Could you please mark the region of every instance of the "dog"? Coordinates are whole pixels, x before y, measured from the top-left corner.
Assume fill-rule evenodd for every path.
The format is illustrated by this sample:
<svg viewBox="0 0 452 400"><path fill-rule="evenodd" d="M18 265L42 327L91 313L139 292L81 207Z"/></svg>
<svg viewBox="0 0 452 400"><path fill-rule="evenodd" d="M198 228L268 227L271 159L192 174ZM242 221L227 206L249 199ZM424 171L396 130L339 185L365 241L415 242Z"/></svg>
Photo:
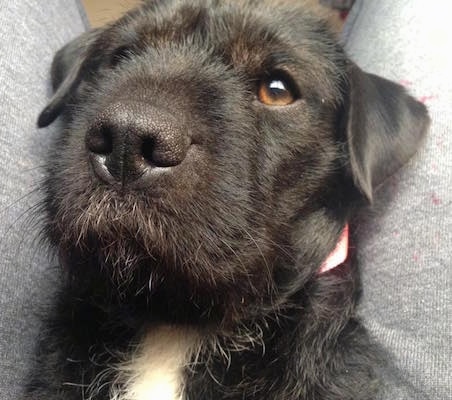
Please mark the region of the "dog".
<svg viewBox="0 0 452 400"><path fill-rule="evenodd" d="M363 71L348 58L323 17L299 0L149 0L110 25L83 34L56 53L51 72L54 94L37 121L42 128L60 117L62 126L50 152L44 187L43 222L47 241L58 254L65 279L45 320L45 328L37 346L36 362L25 391L26 400L168 400L255 399L292 400L375 399L380 385L374 370L381 356L356 314L360 293L359 269L353 251L355 219L358 211L372 202L376 188L410 159L421 144L430 123L426 108L397 84Z"/></svg>

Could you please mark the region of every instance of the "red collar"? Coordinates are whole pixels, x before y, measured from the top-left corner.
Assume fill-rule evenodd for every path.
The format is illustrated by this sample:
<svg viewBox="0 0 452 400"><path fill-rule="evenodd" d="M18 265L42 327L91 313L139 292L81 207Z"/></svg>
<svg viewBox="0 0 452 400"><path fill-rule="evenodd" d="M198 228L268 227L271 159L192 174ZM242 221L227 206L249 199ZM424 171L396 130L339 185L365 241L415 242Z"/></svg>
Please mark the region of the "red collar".
<svg viewBox="0 0 452 400"><path fill-rule="evenodd" d="M335 248L323 263L320 268L319 273L321 274L331 270L337 267L346 261L348 255L349 233L349 226L350 225L346 224L342 232L338 242Z"/></svg>

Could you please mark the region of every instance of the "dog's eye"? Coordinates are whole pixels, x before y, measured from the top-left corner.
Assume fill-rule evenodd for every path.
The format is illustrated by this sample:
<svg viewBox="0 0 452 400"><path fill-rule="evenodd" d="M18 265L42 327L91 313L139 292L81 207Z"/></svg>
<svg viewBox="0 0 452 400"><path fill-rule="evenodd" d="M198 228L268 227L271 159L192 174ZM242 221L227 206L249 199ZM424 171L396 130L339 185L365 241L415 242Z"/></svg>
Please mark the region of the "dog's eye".
<svg viewBox="0 0 452 400"><path fill-rule="evenodd" d="M262 103L266 105L273 106L285 106L291 104L297 100L297 93L293 85L287 78L279 76L271 76L265 79L264 79L259 82L258 91L258 100Z"/></svg>

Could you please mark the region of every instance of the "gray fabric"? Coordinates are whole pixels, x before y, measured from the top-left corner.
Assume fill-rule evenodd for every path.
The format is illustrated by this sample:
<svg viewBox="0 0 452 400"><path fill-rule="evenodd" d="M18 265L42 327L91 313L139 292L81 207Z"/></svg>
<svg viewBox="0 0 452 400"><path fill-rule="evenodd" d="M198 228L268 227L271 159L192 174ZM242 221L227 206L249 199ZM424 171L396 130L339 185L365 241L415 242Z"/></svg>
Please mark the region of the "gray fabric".
<svg viewBox="0 0 452 400"><path fill-rule="evenodd" d="M349 54L364 69L405 84L415 96L425 101L431 113L432 127L424 147L415 159L382 188L379 196L386 203L361 225L359 254L364 268L364 298L361 313L373 336L388 350L392 362L383 372L384 379L388 384L383 398L389 400L452 399L452 259L452 111L452 36L450 32L452 4L446 1L404 0L360 0L354 6L346 27L344 37Z"/></svg>
<svg viewBox="0 0 452 400"><path fill-rule="evenodd" d="M2 151L0 158L0 368L0 400L14 400L19 397L20 383L28 368L38 329L36 308L51 290L48 255L38 251L36 225L36 220L32 218L33 207L37 204L39 197L35 190L42 176L42 164L52 132L55 128L38 131L35 126L38 113L43 107L50 92L48 74L54 52L66 42L86 29L86 19L81 12L81 5L73 0L28 0L14 1L0 0L0 147Z"/></svg>

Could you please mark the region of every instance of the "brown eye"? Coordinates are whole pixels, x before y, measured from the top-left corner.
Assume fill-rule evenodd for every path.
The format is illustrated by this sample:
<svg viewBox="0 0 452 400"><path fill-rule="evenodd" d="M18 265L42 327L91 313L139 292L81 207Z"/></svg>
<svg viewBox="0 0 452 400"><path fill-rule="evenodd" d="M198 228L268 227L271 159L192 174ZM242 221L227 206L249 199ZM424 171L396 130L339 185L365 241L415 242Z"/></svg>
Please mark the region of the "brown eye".
<svg viewBox="0 0 452 400"><path fill-rule="evenodd" d="M293 103L297 98L295 91L292 89L292 85L285 79L281 77L271 77L260 81L258 89L258 97L259 101L266 105L273 106L285 106Z"/></svg>

